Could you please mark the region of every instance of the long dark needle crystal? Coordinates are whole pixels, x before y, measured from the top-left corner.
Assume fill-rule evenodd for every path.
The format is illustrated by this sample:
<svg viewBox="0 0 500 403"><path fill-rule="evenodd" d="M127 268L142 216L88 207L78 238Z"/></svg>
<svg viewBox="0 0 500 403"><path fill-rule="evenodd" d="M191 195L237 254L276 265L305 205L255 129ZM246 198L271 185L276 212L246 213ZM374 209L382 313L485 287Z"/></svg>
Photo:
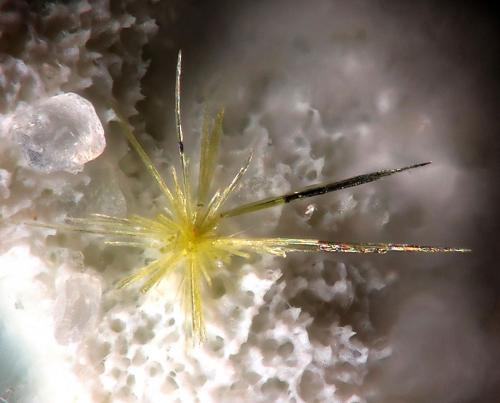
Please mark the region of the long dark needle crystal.
<svg viewBox="0 0 500 403"><path fill-rule="evenodd" d="M221 213L219 217L230 217L257 211L260 210L291 202L295 200L307 198L320 195L339 190L357 186L367 183L375 181L384 177L412 169L425 166L432 162L424 162L401 168L378 171L349 178L341 181L322 184L317 184L307 187L302 190L279 196L271 197L239 206Z"/></svg>
<svg viewBox="0 0 500 403"><path fill-rule="evenodd" d="M180 100L182 65L182 53L179 49L178 56L176 74L175 99L175 115L176 129L178 140L178 146L181 163L181 167L183 178L184 193L187 191L187 182L188 180L187 165L184 147L184 141L181 118L181 109Z"/></svg>

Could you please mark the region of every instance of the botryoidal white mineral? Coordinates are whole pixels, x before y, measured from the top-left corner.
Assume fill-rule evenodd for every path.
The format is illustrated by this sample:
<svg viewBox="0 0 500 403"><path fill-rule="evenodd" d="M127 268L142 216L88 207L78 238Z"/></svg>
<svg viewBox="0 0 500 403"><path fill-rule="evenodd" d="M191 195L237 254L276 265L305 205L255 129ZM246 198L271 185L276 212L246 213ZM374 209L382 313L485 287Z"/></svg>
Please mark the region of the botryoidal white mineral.
<svg viewBox="0 0 500 403"><path fill-rule="evenodd" d="M81 171L84 164L98 157L103 151L106 144L103 127L92 104L82 97L74 93L66 93L51 97L15 114L12 119L9 129L11 139L20 145L25 164L33 169L47 173L58 171L68 171L74 173Z"/></svg>

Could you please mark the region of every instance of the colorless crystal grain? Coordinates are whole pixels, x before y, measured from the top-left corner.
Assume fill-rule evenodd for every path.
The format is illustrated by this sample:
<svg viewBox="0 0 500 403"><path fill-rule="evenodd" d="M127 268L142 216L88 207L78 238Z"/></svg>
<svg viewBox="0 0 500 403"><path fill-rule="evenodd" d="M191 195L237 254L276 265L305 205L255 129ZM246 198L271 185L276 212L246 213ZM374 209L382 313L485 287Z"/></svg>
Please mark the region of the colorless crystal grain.
<svg viewBox="0 0 500 403"><path fill-rule="evenodd" d="M7 199L10 195L10 189L9 189L11 182L11 173L4 169L0 169L0 198Z"/></svg>
<svg viewBox="0 0 500 403"><path fill-rule="evenodd" d="M94 329L97 322L102 293L100 281L91 275L83 274L74 274L57 286L57 295L54 314L55 324L55 336L57 341L62 344L73 342L80 340L87 334Z"/></svg>
<svg viewBox="0 0 500 403"><path fill-rule="evenodd" d="M26 164L32 168L47 173L64 170L75 173L82 170L84 164L98 157L103 151L106 144L104 134L104 130L92 104L88 101L75 93L67 93L51 97L15 115L10 126L10 135L21 147Z"/></svg>

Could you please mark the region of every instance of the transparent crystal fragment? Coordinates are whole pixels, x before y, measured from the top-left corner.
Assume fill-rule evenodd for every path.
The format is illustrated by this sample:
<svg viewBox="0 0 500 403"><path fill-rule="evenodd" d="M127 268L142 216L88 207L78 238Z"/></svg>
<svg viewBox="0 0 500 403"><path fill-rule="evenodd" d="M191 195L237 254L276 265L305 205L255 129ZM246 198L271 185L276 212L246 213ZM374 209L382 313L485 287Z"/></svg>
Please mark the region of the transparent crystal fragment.
<svg viewBox="0 0 500 403"><path fill-rule="evenodd" d="M65 170L73 173L81 171L85 163L94 159L102 153L106 144L104 134L104 130L92 104L88 101L75 93L65 93L48 98L39 102L33 106L14 115L10 125L10 137L20 145L25 162L30 167L46 173Z"/></svg>
<svg viewBox="0 0 500 403"><path fill-rule="evenodd" d="M11 182L11 173L4 169L0 169L0 199L5 199L9 197L10 195L10 189L9 189Z"/></svg>
<svg viewBox="0 0 500 403"><path fill-rule="evenodd" d="M62 344L73 342L80 340L91 331L95 329L99 313L102 293L101 285L98 279L90 275L82 274L73 274L57 286L57 297L55 303L54 320L55 318L55 336L57 341Z"/></svg>

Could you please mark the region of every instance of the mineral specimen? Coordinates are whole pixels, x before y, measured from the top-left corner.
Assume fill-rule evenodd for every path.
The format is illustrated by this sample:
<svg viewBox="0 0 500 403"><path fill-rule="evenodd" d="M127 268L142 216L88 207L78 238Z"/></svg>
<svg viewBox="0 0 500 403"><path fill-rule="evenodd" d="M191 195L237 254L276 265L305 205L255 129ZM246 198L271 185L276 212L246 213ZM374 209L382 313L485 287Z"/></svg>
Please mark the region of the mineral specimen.
<svg viewBox="0 0 500 403"><path fill-rule="evenodd" d="M103 127L91 103L75 93L67 93L54 96L40 102L26 110L16 113L10 125L10 135L21 147L25 164L36 170L48 173L65 170L74 173L81 171L84 164L98 157L104 150L106 144Z"/></svg>

